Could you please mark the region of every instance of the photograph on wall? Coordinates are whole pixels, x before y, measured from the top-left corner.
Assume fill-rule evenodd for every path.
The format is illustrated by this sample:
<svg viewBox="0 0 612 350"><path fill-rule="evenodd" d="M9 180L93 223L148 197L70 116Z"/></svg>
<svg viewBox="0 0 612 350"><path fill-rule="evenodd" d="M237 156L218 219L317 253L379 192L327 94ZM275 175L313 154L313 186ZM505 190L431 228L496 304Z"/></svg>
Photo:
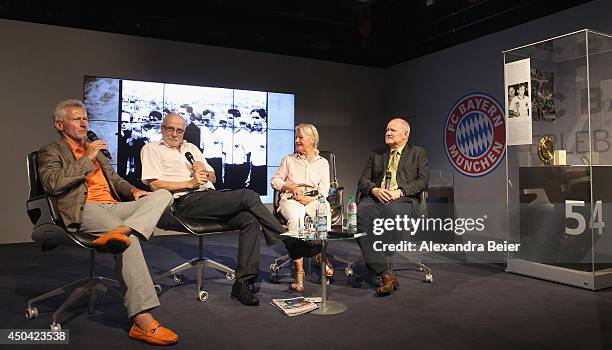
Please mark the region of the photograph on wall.
<svg viewBox="0 0 612 350"><path fill-rule="evenodd" d="M532 85L531 88L532 112L533 110L532 119L534 121L555 121L554 86L554 73L545 71L540 69L531 69L531 81Z"/></svg>
<svg viewBox="0 0 612 350"><path fill-rule="evenodd" d="M277 93L186 85L92 77L85 77L84 100L89 113L91 129L95 131L101 139L107 140L113 156L112 164L119 174L135 186L146 189L141 180L141 168L140 151L146 143L162 140L161 127L164 116L170 113L177 113L185 119L184 140L197 146L215 172L217 180L215 186L218 190L248 188L260 194L264 202L269 202L271 195L269 173L277 167L276 160L293 151L293 143L278 147L268 147L270 132L274 137L293 138L294 95ZM273 122L274 130L269 127L270 118L280 119Z"/></svg>
<svg viewBox="0 0 612 350"><path fill-rule="evenodd" d="M529 95L528 91L529 83L530 82L526 81L521 83L509 85L507 87L508 95L507 99L508 107L508 118L514 118L529 117L530 113L529 102Z"/></svg>
<svg viewBox="0 0 612 350"><path fill-rule="evenodd" d="M525 59L505 64L504 69L504 74L506 91L507 95L505 101L505 110L507 130L507 145L513 145L532 144L532 104L530 92L531 81L530 64L530 59Z"/></svg>

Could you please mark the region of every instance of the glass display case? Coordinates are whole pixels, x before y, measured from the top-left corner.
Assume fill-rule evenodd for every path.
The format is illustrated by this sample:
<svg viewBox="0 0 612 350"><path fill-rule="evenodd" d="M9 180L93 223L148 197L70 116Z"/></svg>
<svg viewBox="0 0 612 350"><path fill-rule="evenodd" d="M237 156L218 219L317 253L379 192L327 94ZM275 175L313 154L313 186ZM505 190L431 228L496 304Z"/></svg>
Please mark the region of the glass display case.
<svg viewBox="0 0 612 350"><path fill-rule="evenodd" d="M612 286L612 147L612 36L590 30L583 30L505 51L504 50L506 120L508 143L506 151L506 190L508 242L521 244L519 251L507 253L507 271L594 290ZM508 78L508 67L526 62L529 72L523 90L528 99L519 97L520 84Z"/></svg>

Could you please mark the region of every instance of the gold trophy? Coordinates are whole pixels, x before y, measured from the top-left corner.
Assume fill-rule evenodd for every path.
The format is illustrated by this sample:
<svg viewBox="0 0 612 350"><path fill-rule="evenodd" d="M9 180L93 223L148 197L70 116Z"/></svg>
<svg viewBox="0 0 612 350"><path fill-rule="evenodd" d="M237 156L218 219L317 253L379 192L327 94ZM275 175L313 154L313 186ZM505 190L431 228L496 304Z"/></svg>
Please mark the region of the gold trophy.
<svg viewBox="0 0 612 350"><path fill-rule="evenodd" d="M548 135L544 135L539 139L538 144L538 156L544 165L550 165L552 160L554 159L554 152L555 154L554 144L551 137Z"/></svg>

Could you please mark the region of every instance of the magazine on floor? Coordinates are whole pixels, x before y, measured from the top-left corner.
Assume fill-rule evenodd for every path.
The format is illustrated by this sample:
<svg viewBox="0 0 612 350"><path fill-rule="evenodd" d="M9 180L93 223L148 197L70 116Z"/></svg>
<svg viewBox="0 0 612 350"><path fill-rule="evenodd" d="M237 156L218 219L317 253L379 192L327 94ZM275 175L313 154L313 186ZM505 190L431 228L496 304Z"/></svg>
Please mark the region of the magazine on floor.
<svg viewBox="0 0 612 350"><path fill-rule="evenodd" d="M274 299L270 303L276 307L285 314L289 316L294 316L302 314L307 313L320 307L315 303L303 297L294 297L296 298Z"/></svg>

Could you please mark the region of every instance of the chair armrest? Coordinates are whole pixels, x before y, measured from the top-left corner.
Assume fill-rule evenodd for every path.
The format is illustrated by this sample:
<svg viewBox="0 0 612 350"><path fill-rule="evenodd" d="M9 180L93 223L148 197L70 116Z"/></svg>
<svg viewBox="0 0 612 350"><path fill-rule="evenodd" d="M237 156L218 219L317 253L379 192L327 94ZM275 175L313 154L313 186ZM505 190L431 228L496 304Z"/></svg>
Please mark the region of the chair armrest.
<svg viewBox="0 0 612 350"><path fill-rule="evenodd" d="M425 203L427 202L428 194L427 190L423 190L423 191L419 193L418 202L421 203Z"/></svg>
<svg viewBox="0 0 612 350"><path fill-rule="evenodd" d="M343 193L344 191L344 187L339 187L335 190L337 191L337 200L339 204L339 208L343 208L344 201L344 197Z"/></svg>
<svg viewBox="0 0 612 350"><path fill-rule="evenodd" d="M426 217L428 216L428 212L427 203L428 194L427 190L424 190L419 193L418 198L418 204L417 202L416 207L417 215L420 216Z"/></svg>
<svg viewBox="0 0 612 350"><path fill-rule="evenodd" d="M355 201L358 206L363 196L362 192L358 189L357 188L355 195Z"/></svg>

